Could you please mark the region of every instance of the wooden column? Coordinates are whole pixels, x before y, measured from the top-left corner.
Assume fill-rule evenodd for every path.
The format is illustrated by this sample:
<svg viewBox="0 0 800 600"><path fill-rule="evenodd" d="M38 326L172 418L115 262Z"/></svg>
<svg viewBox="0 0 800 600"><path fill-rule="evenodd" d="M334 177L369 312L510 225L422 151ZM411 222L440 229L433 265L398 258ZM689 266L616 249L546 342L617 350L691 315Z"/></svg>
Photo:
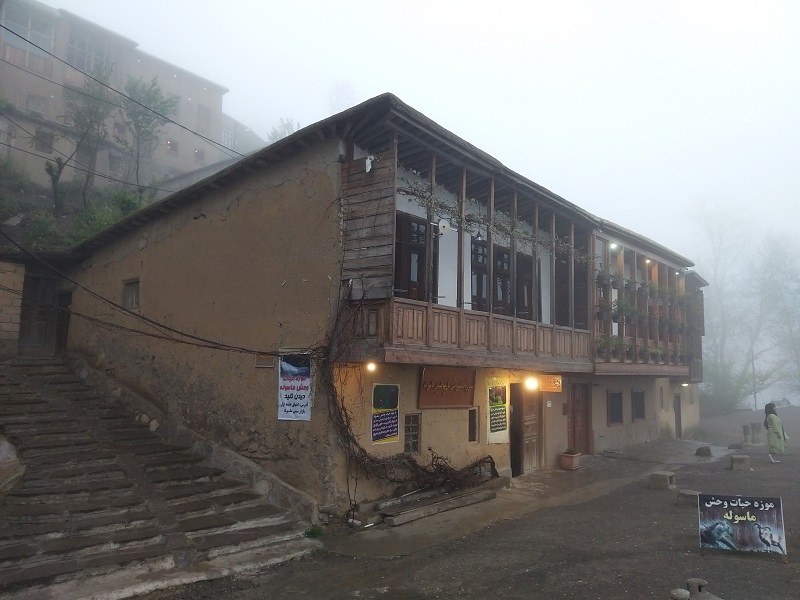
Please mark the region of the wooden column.
<svg viewBox="0 0 800 600"><path fill-rule="evenodd" d="M458 210L459 218L457 235L458 239L457 266L458 271L457 276L457 307L462 310L464 306L464 269L465 265L464 246L465 211L466 193L467 173L466 168L462 168L462 172L460 188L458 194Z"/></svg>
<svg viewBox="0 0 800 600"><path fill-rule="evenodd" d="M458 347L463 349L464 313L464 283L465 253L464 249L465 233L465 213L467 178L467 172L466 168L462 168L461 181L458 197L458 208L459 218L457 235L458 239L457 264L457 306L459 310L459 317L457 337L458 341ZM471 247L470 249L470 265L471 263Z"/></svg>
<svg viewBox="0 0 800 600"><path fill-rule="evenodd" d="M556 217L555 212L551 212L550 233L551 238L550 243L550 325L556 325L556 298L555 287L556 251L555 253L556 245Z"/></svg>
<svg viewBox="0 0 800 600"><path fill-rule="evenodd" d="M510 287L508 300L513 308L512 314L514 321L512 325L512 334L511 345L512 353L516 354L517 345L516 340L517 295L516 292L517 287L516 274L516 235L515 237L517 223L518 201L517 191L515 190L513 194L512 204L510 244Z"/></svg>
<svg viewBox="0 0 800 600"><path fill-rule="evenodd" d="M494 265L492 228L494 223L494 179L490 177L489 182L488 213L487 236L487 301L488 315L487 344L490 351L493 345L492 327L493 295L494 286L493 275Z"/></svg>
<svg viewBox="0 0 800 600"><path fill-rule="evenodd" d="M430 161L429 183L431 196L426 208L426 218L427 222L426 231L426 279L425 283L428 305L426 320L427 327L426 338L426 345L431 346L433 335L433 316L432 306L435 300L439 300L434 298L434 288L433 284L434 278L433 270L434 266L433 254L434 246L434 235L438 235L438 230L434 233L434 221L435 215L433 207L433 199L435 194L436 176L436 155L432 153Z"/></svg>
<svg viewBox="0 0 800 600"><path fill-rule="evenodd" d="M570 227L569 240L570 242L569 273L569 325L573 330L575 326L575 304L574 300L575 290L574 280L575 270L575 263L574 226L574 221L570 220Z"/></svg>
<svg viewBox="0 0 800 600"><path fill-rule="evenodd" d="M533 321L541 321L541 316L539 312L540 276L538 265L538 255L539 241L538 237L539 225L539 209L538 202L534 202L532 218L533 226L532 268L532 275L533 279L532 288L532 296L531 300L532 306L531 317Z"/></svg>

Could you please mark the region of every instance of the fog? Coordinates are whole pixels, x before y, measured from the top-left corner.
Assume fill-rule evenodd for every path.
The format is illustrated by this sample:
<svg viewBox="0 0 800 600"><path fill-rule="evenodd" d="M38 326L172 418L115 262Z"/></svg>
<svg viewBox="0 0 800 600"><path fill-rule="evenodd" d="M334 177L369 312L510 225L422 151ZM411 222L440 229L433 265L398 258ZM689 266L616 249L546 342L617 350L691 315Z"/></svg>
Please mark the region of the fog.
<svg viewBox="0 0 800 600"><path fill-rule="evenodd" d="M223 110L264 137L285 116L305 126L387 90L456 134L502 161L505 165L597 215L623 225L696 260L700 245L695 226L699 206L741 214L756 229L789 229L800 217L800 67L800 3L759 1L591 2L489 2L446 1L364 2L152 0L125 3L102 0L47 0L46 4L65 9L139 42L139 48L227 87Z"/></svg>

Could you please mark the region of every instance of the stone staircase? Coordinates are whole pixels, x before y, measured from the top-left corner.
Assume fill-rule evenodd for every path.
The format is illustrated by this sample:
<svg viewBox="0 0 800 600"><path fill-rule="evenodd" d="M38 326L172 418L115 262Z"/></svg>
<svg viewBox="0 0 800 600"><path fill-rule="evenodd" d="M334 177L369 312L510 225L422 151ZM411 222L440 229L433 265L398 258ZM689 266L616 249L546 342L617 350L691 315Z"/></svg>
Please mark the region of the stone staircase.
<svg viewBox="0 0 800 600"><path fill-rule="evenodd" d="M303 536L308 527L292 513L271 505L242 482L226 476L222 470L203 465L203 458L185 448L166 445L146 426L137 424L114 399L96 393L59 362L47 361L18 361L0 365L0 430L15 447L26 472L0 502L0 596L18 599L122 598L170 586L246 572L306 554L320 544Z"/></svg>

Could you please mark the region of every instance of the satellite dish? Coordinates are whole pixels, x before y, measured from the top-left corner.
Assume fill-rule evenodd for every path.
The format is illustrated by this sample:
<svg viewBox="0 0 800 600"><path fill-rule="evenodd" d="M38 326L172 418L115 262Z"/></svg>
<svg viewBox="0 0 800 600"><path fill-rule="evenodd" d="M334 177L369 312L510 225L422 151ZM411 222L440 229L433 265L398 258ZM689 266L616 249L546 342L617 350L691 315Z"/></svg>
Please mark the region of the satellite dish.
<svg viewBox="0 0 800 600"><path fill-rule="evenodd" d="M440 219L437 225L438 229L438 233L441 235L445 234L449 229L450 231L450 226L449 222L445 219Z"/></svg>

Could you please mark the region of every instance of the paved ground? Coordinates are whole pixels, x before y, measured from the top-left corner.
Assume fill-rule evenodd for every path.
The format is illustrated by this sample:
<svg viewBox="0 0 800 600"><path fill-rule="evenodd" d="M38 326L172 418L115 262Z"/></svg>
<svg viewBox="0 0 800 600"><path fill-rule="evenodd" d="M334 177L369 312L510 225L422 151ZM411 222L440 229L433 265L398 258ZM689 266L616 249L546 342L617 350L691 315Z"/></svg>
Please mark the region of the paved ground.
<svg viewBox="0 0 800 600"><path fill-rule="evenodd" d="M240 600L306 598L322 599L543 598L565 600L668 599L672 588L680 587L688 577L702 577L709 582L708 590L727 600L797 600L800 596L800 563L794 562L800 548L800 451L793 447L780 464L769 464L764 446L746 446L754 468L750 471L731 471L729 458L717 447L711 460L693 456L696 443L676 441L641 445L614 456L587 457L580 471L544 473L522 478L495 500L392 529L370 530L356 534L328 531L322 536L328 551L267 570L256 576L205 583L145 596L146 600L206 599L221 598ZM649 471L673 468L679 486L719 495L782 496L789 559L786 565L776 556L699 551L697 509L675 504L675 492L650 489L646 484ZM724 445L741 439L741 424L757 421L759 415L742 412L727 418L703 423L705 438ZM788 430L800 432L800 407L781 410Z"/></svg>

